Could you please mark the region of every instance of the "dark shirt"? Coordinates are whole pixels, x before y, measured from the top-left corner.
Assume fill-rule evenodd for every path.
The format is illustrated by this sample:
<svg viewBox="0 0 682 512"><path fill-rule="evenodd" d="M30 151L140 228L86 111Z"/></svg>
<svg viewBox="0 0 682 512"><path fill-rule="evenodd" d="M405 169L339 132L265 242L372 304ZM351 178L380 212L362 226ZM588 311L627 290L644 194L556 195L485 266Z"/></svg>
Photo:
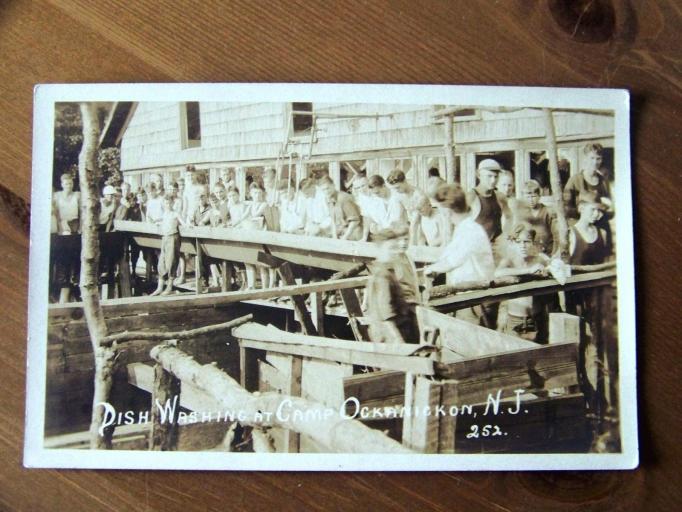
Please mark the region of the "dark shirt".
<svg viewBox="0 0 682 512"><path fill-rule="evenodd" d="M563 199L567 217L575 219L579 218L577 206L581 196L586 193L590 193L596 195L596 200L600 201L602 197L610 198L610 194L608 186L604 178L598 175L598 181L597 185L592 185L587 182L582 173L572 176L568 181L563 192Z"/></svg>
<svg viewBox="0 0 682 512"><path fill-rule="evenodd" d="M573 226L572 230L575 236L575 247L573 253L570 258L570 263L576 265L591 265L603 263L608 256L610 252L604 235L601 229L597 229L597 239L593 242L588 244L577 229Z"/></svg>
<svg viewBox="0 0 682 512"><path fill-rule="evenodd" d="M336 197L333 203L333 219L336 226L337 237L341 238L344 234L350 223L355 221L359 223L347 239L351 240L359 240L362 236L362 216L358 206L350 194L343 192L337 192Z"/></svg>
<svg viewBox="0 0 682 512"><path fill-rule="evenodd" d="M494 192L489 196L482 196L475 188L474 191L480 202L480 211L475 221L483 227L492 243L502 232L502 208L497 197L496 192Z"/></svg>

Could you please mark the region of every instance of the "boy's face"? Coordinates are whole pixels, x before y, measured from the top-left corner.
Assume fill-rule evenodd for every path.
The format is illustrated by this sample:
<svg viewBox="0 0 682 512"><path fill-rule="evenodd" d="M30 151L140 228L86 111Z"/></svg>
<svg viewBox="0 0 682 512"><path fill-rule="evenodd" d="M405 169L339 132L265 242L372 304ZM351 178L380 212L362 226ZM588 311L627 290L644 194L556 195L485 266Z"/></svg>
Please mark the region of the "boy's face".
<svg viewBox="0 0 682 512"><path fill-rule="evenodd" d="M146 194L139 194L136 196L139 204L145 204L147 199Z"/></svg>
<svg viewBox="0 0 682 512"><path fill-rule="evenodd" d="M394 192L399 194L403 194L408 192L408 185L406 181L402 181L404 182L399 182L392 184L388 184L387 186L391 192Z"/></svg>
<svg viewBox="0 0 682 512"><path fill-rule="evenodd" d="M336 191L334 185L332 184L326 183L321 186L321 189L323 193L325 198L329 201L334 199L336 195Z"/></svg>
<svg viewBox="0 0 682 512"><path fill-rule="evenodd" d="M483 190L490 192L495 190L499 176L497 172L485 169L478 171L478 175L480 184Z"/></svg>
<svg viewBox="0 0 682 512"><path fill-rule="evenodd" d="M218 199L216 198L210 198L210 204L212 208L217 209L218 207Z"/></svg>
<svg viewBox="0 0 682 512"><path fill-rule="evenodd" d="M525 197L531 207L532 208L536 208L540 203L540 194L536 191L526 191L525 193Z"/></svg>
<svg viewBox="0 0 682 512"><path fill-rule="evenodd" d="M216 187L215 190L216 195L220 201L227 199L226 198L226 191L224 187Z"/></svg>
<svg viewBox="0 0 682 512"><path fill-rule="evenodd" d="M107 194L103 195L103 203L107 205L111 204L112 202L113 197L112 194Z"/></svg>
<svg viewBox="0 0 682 512"><path fill-rule="evenodd" d="M590 203L582 203L579 209L580 211L580 218L587 220L591 224L597 221L601 216L601 212L596 204Z"/></svg>
<svg viewBox="0 0 682 512"><path fill-rule="evenodd" d="M433 209L432 205L428 201L424 201L420 206L418 211L422 216L429 217L431 216Z"/></svg>
<svg viewBox="0 0 682 512"><path fill-rule="evenodd" d="M371 195L375 197L381 198L385 198L384 199L388 197L390 193L386 186L377 186L369 189Z"/></svg>
<svg viewBox="0 0 682 512"><path fill-rule="evenodd" d="M172 206L173 206L171 198L167 196L168 197L164 197L163 206L164 206L164 210L168 212L172 210Z"/></svg>
<svg viewBox="0 0 682 512"><path fill-rule="evenodd" d="M585 164L586 170L591 171L595 171L600 169L602 165L603 160L603 156L594 151L592 151L586 155Z"/></svg>
<svg viewBox="0 0 682 512"><path fill-rule="evenodd" d="M251 197L254 202L261 202L263 199L263 191L259 188L253 188L251 191Z"/></svg>
<svg viewBox="0 0 682 512"><path fill-rule="evenodd" d="M497 190L501 193L506 197L511 197L513 188L513 181L510 176L504 175L498 179Z"/></svg>
<svg viewBox="0 0 682 512"><path fill-rule="evenodd" d="M230 192L227 197L228 197L228 201L233 204L238 204L239 202L239 194L236 192Z"/></svg>
<svg viewBox="0 0 682 512"><path fill-rule="evenodd" d="M523 231L514 241L517 249L519 253L523 258L527 258L534 255L534 240L527 231Z"/></svg>
<svg viewBox="0 0 682 512"><path fill-rule="evenodd" d="M73 189L74 184L72 179L66 178L62 178L61 181L61 186L64 192L70 193Z"/></svg>
<svg viewBox="0 0 682 512"><path fill-rule="evenodd" d="M158 190L154 188L150 188L149 192L149 196L152 198L156 198L158 195Z"/></svg>

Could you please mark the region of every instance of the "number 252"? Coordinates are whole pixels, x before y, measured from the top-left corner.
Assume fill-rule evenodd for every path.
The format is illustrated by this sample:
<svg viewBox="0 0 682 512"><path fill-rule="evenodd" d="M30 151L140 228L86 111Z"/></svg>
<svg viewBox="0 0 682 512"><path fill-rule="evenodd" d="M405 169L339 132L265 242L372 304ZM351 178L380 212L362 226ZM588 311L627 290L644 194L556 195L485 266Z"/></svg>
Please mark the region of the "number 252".
<svg viewBox="0 0 682 512"><path fill-rule="evenodd" d="M498 436L502 436L503 434L498 425L486 425L481 428L479 433L479 425L471 425L471 430L466 436L467 439L483 437Z"/></svg>

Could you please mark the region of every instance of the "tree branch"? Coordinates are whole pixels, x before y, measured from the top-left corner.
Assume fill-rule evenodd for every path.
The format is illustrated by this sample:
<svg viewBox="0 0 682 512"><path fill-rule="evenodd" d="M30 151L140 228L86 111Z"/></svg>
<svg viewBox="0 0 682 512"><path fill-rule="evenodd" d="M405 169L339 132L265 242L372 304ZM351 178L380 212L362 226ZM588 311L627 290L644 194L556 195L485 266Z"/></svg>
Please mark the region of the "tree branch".
<svg viewBox="0 0 682 512"><path fill-rule="evenodd" d="M134 340L150 340L154 341L175 340L183 340L195 338L202 335L224 331L251 321L253 317L252 313L229 321L189 330L171 332L153 331L126 331L106 336L100 342L105 346L111 346L114 342L119 343Z"/></svg>

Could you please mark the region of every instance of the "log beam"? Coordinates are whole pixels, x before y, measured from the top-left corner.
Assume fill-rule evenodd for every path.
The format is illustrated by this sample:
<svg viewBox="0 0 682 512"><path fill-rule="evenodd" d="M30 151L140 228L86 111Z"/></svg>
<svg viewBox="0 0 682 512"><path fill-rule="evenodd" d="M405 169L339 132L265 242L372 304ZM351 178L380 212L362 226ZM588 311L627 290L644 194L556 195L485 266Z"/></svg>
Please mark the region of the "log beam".
<svg viewBox="0 0 682 512"><path fill-rule="evenodd" d="M411 453L398 442L389 438L379 431L371 429L358 421L349 419L335 410L305 399L272 393L251 394L221 370L211 365L200 365L191 357L175 347L160 344L151 351L152 358L161 364L165 370L170 372L181 381L189 381L213 396L221 405L224 411L242 411L244 419L243 425L257 427L274 427L285 428L310 437L316 442L336 453ZM289 414L276 414L279 408L286 410Z"/></svg>

